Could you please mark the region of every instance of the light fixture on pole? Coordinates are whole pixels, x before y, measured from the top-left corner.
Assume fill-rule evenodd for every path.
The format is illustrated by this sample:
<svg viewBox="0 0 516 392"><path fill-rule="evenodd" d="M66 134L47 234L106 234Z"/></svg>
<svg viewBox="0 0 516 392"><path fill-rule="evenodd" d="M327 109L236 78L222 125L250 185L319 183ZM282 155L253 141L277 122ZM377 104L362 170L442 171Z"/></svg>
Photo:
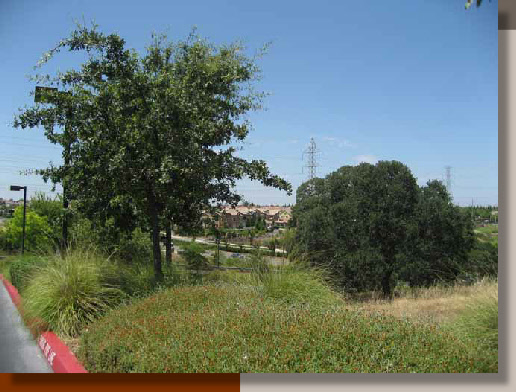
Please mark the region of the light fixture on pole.
<svg viewBox="0 0 516 392"><path fill-rule="evenodd" d="M10 188L11 191L19 191L23 189L24 193L24 201L23 218L22 239L22 256L24 253L25 231L26 223L26 202L27 196L26 198L27 192L27 186L21 186L11 185Z"/></svg>

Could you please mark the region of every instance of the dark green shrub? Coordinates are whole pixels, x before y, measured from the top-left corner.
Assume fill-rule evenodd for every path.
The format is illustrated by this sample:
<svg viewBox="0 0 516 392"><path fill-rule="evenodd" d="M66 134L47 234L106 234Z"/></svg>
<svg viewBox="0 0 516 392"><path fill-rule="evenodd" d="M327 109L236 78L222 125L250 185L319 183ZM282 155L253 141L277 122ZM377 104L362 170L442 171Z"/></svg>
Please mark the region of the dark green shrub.
<svg viewBox="0 0 516 392"><path fill-rule="evenodd" d="M184 259L189 269L199 272L201 269L208 268L209 264L205 256L203 256L204 248L200 245L194 242L192 242L182 247L184 248L180 252L180 254Z"/></svg>
<svg viewBox="0 0 516 392"><path fill-rule="evenodd" d="M9 241L7 237L7 233L5 227L1 226L0 227L0 249L6 251L11 250L12 246Z"/></svg>
<svg viewBox="0 0 516 392"><path fill-rule="evenodd" d="M141 229L137 228L129 235L121 236L120 242L117 248L117 257L126 262L147 262L152 260L152 242L148 234L141 231Z"/></svg>
<svg viewBox="0 0 516 392"><path fill-rule="evenodd" d="M479 241L477 240L474 247L468 255L468 266L462 271L463 275L469 275L477 279L478 279L484 276L498 277L498 247L494 243Z"/></svg>
<svg viewBox="0 0 516 392"><path fill-rule="evenodd" d="M54 198L47 196L42 192L37 192L30 200L30 209L46 220L50 229L48 234L53 243L54 247L58 248L62 238L63 219L65 211L63 207L63 202L61 194Z"/></svg>
<svg viewBox="0 0 516 392"><path fill-rule="evenodd" d="M147 262L152 259L152 243L148 234L137 228L132 233L125 233L120 231L115 225L114 220L108 220L104 226L95 226L89 219L83 218L78 218L72 226L70 232L73 246L77 248L82 248L91 247L108 255L112 255L128 264L136 262Z"/></svg>
<svg viewBox="0 0 516 392"><path fill-rule="evenodd" d="M15 210L13 218L8 221L5 227L5 240L9 249L21 249L23 242L24 242L25 251L40 252L45 252L51 249L53 245L53 242L51 238L51 229L45 218L40 216L31 210L26 210L25 221L25 236L23 241L23 219L24 219L23 206L18 206Z"/></svg>

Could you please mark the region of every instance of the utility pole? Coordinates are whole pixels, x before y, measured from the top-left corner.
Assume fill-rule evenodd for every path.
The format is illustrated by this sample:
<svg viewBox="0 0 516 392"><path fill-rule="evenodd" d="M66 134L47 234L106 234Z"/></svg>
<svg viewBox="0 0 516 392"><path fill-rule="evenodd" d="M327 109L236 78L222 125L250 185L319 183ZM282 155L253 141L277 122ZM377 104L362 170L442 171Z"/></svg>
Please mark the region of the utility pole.
<svg viewBox="0 0 516 392"><path fill-rule="evenodd" d="M313 180L316 176L316 167L318 166L316 162L317 147L313 137L310 139L310 143L308 147L303 153L303 157L304 157L306 153L307 159L307 164L303 167L307 167L309 172L308 175L308 180Z"/></svg>

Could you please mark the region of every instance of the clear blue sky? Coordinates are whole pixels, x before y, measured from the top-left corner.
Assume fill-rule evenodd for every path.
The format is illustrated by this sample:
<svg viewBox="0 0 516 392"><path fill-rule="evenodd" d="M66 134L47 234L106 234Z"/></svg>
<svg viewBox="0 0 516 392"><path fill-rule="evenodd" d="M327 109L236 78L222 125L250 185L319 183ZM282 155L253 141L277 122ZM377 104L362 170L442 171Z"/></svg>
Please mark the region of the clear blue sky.
<svg viewBox="0 0 516 392"><path fill-rule="evenodd" d="M17 198L22 194L8 191L9 184L28 184L30 192L51 189L37 176L19 176L18 170L45 167L49 161L61 162L61 150L47 142L40 129L16 130L10 125L18 108L31 104L34 85L26 76L35 72L32 68L43 54L74 29L74 19L96 22L104 33L116 32L126 40L127 46L143 53L153 31L167 34L171 40L182 39L197 25L199 33L215 43L226 43L241 39L251 54L269 40L273 42L269 52L260 62L264 77L257 87L271 94L265 101L266 111L252 113L250 118L254 126L241 156L266 160L273 172L289 180L295 189L307 178L301 157L312 136L319 149L317 175L323 176L344 165L353 165L360 161L398 160L409 166L421 186L429 179L444 179L446 165L452 166L452 191L455 202L461 205L498 203L498 60L497 0L486 2L478 9L464 10L465 0L279 1L150 1L4 0L0 3L0 33L2 89L0 96L0 197ZM261 204L294 203L296 197L244 180L237 188L247 200ZM51 73L78 65L79 57L63 52L37 72Z"/></svg>

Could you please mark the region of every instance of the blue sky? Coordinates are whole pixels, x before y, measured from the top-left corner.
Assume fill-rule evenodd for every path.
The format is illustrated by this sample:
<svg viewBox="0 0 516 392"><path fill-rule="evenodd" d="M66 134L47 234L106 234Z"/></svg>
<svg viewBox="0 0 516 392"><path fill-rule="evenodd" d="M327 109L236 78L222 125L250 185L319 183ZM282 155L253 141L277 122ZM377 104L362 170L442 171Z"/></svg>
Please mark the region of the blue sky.
<svg viewBox="0 0 516 392"><path fill-rule="evenodd" d="M255 87L270 93L264 102L267 110L251 113L249 117L254 128L244 146L241 156L266 160L272 171L290 181L295 189L308 177L301 157L312 136L317 144L317 176L323 176L344 165L353 165L361 161L398 160L409 166L421 186L431 179L444 179L446 165L452 166L452 192L455 202L461 205L498 203L498 58L497 1L485 2L481 8L464 11L464 0L334 1L182 1L147 0L143 1L5 0L0 3L0 31L2 90L0 97L0 197L17 198L22 194L7 190L10 184L29 185L29 192L51 190L37 176L19 176L18 170L45 167L49 161L61 162L61 150L47 142L41 129L17 130L10 125L18 108L32 104L34 84L25 76L36 73L32 68L43 54L74 29L74 20L95 21L104 33L116 32L126 40L127 46L143 54L152 32L166 33L171 40L184 39L195 25L200 34L217 44L243 40L251 55L266 42L273 41L269 51L259 62L264 77ZM236 189L248 200L260 204L294 203L296 197L243 180ZM37 72L50 73L76 66L83 59L79 56L63 52Z"/></svg>

